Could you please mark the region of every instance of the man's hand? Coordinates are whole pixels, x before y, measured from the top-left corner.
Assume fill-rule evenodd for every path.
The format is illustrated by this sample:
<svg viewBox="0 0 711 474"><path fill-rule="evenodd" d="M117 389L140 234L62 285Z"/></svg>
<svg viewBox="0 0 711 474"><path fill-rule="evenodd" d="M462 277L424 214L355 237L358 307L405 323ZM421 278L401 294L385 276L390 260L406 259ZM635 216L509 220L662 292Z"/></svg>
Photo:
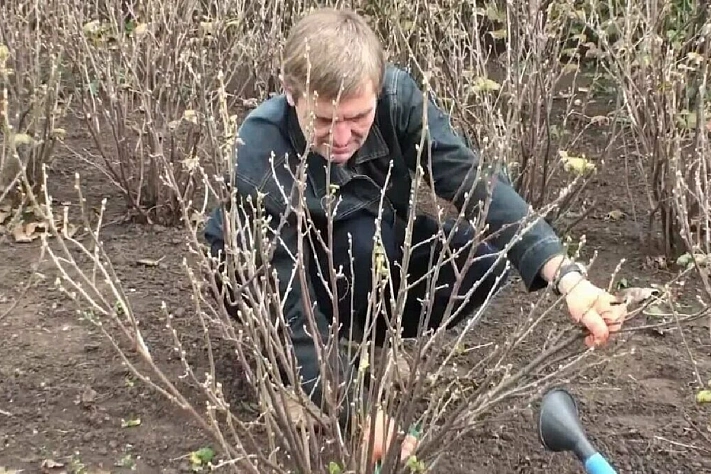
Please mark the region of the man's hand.
<svg viewBox="0 0 711 474"><path fill-rule="evenodd" d="M386 451L389 446L396 431L394 420L386 415L382 410L378 410L374 424L368 417L365 427L363 440L364 446L368 447L371 437L374 442L371 462L376 463L385 457ZM402 443L401 454L401 460L403 461L409 458L413 454L417 444L417 440L409 434Z"/></svg>
<svg viewBox="0 0 711 474"><path fill-rule="evenodd" d="M558 283L558 290L564 295L572 319L577 323L581 323L592 333L586 337L585 342L590 347L604 345L609 338L610 333L619 331L627 314L627 305L620 301L614 296L589 282L583 275L577 272L571 272L564 275ZM566 260L565 255L557 255L546 262L542 269L542 275L548 282L553 282L559 269Z"/></svg>
<svg viewBox="0 0 711 474"><path fill-rule="evenodd" d="M586 337L585 342L589 347L604 345L607 341L610 334L620 330L627 313L627 306L605 290L599 288L580 275L571 274L569 278L564 278L561 282L562 290L572 319L576 322L583 324L591 333Z"/></svg>

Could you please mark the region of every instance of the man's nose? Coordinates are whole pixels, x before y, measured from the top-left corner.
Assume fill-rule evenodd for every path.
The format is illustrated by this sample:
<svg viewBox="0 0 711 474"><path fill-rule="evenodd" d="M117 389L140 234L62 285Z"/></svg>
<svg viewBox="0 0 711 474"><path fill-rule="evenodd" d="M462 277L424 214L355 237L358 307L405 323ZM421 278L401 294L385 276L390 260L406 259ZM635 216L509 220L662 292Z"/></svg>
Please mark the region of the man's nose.
<svg viewBox="0 0 711 474"><path fill-rule="evenodd" d="M351 128L349 123L345 121L340 121L333 124L332 140L334 147L341 147L345 146L349 143L351 136Z"/></svg>

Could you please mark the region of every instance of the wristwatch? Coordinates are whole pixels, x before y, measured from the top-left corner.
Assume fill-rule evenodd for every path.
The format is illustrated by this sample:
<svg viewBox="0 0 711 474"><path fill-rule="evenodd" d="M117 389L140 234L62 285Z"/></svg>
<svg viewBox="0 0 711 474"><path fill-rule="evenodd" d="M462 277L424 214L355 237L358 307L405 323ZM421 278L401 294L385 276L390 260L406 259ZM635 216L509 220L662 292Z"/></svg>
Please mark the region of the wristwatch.
<svg viewBox="0 0 711 474"><path fill-rule="evenodd" d="M561 265L559 270L552 283L553 285L553 291L557 296L561 296L562 294L559 287L561 281L564 276L570 273L575 272L580 273L585 279L587 276L587 272L586 268L582 265L578 263L574 262L568 262Z"/></svg>

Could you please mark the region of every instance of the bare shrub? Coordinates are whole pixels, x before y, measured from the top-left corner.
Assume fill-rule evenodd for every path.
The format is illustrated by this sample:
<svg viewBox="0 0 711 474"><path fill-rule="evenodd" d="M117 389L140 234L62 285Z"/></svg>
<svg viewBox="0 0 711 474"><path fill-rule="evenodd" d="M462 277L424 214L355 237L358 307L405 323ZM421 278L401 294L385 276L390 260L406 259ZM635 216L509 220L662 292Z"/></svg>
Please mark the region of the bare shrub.
<svg viewBox="0 0 711 474"><path fill-rule="evenodd" d="M596 42L605 67L619 91L619 103L624 113L625 132L623 138L630 163L647 177L644 187L649 203L646 233L640 232L642 241L652 245L659 240L665 256L671 259L697 245L679 234L697 219L708 204L704 201L705 189L696 185L708 181L705 160L709 150L707 145L709 100L706 84L708 77L709 30L708 7L700 3L647 1L622 4L594 1L585 24L598 33ZM630 194L642 191L631 185Z"/></svg>
<svg viewBox="0 0 711 474"><path fill-rule="evenodd" d="M221 83L227 84L229 109L234 113L251 102L245 98L264 98L273 89L274 60L278 51L264 48L264 44L278 44L281 37L281 17L289 17L292 13L287 3L202 2L197 0L180 0L176 2L152 1L135 3L118 0L108 0L93 8L87 8L85 2L73 1L63 3L58 12L63 18L62 29L67 50L67 63L72 72L75 83L74 93L80 106L80 114L94 141L96 150L73 150L77 156L98 167L123 193L131 217L140 221L174 225L181 214L178 201L188 202L199 197L194 169L198 162L212 163L219 150L215 148L213 117L210 112L216 105L216 93ZM177 182L175 187L168 186L165 173L171 173Z"/></svg>
<svg viewBox="0 0 711 474"><path fill-rule="evenodd" d="M592 86L603 74L596 62L586 59L587 39L575 17L575 6L570 2L485 2L477 3L450 1L432 2L409 2L367 3L366 11L371 11L385 36L390 38L392 59L412 67L414 74L425 75L433 97L442 108L452 115L456 125L481 152L482 159L490 166L507 168L518 192L538 210L555 200L558 205L546 218L553 223L564 217L561 227L564 234L594 208L595 202L585 202L581 197L595 171L604 163L618 134L615 119L616 109L593 101L596 89ZM582 136L591 129L604 129L606 144L596 157L584 157ZM571 175L583 175L563 200L558 200L556 194L564 186L569 184Z"/></svg>
<svg viewBox="0 0 711 474"><path fill-rule="evenodd" d="M173 379L146 342L145 329L102 244L102 215L96 223L86 210L79 175L75 184L82 204L81 224L88 230L88 242L80 240L56 224L55 215L68 213L48 203L43 208L56 241L44 240L45 249L60 273L58 286L111 343L134 374L188 413L221 446L221 464L237 472L370 472L369 453L373 447L362 441L363 423L354 423L345 432L336 415L344 403L343 383L326 362L343 345L337 336L340 314L328 329L331 338L315 340L325 397L321 409L327 416L316 425L301 429L286 408L288 400L308 407L309 396L301 388L278 288L307 284L306 249L331 248L328 235L321 240L305 237L305 230L313 225L303 203L304 166L296 171L297 188L291 211L299 230L290 278L278 278L269 258L280 242L281 216L267 218L261 201L239 202L225 184L234 182L236 130L244 91L233 86L238 63L272 71L278 48L271 49L293 17L313 5L309 2L203 2L150 0L135 12L119 1L103 2L97 12L77 0L54 5L71 70L80 114L99 151L74 150L103 171L123 190L129 208L146 222L183 222L189 247L184 267L192 287L193 323L186 331L178 331L170 308L162 308L185 378ZM582 39L564 47L576 12L566 1L499 8L492 4L484 12L495 27L493 36L509 46L504 54L493 55L487 35L479 36L481 10L443 0L436 5L423 1L387 4L365 2L354 5L370 13L375 23L397 37L390 54L412 64L425 89L481 146L485 166L511 165L520 188L540 209L522 231L538 219L563 212L579 194L594 163L574 151L583 128L610 121L609 140L614 139L616 120L591 120L587 114L588 96L576 96ZM584 348L579 327L561 323L557 303L544 294L516 320L506 340L486 340L474 332L490 300L451 338L443 328L408 342L399 336L404 301L414 282L407 280L407 265L413 244L408 236L401 270L401 283L390 300L383 290L393 286L390 271L376 264L371 275L375 290L368 301L371 321L391 308L394 316L387 331L395 352L406 350L413 361L413 376L396 384L392 359L383 353L376 361L368 326L362 342L349 343L347 355L357 369L352 410L358 422L382 407L402 427L419 426L423 437L415 457L406 463L419 473L433 469L450 444L493 417L523 409L549 385L580 375L586 367L606 362L607 357ZM235 294L241 321L230 318L215 279L215 263L207 257L201 237L202 220L215 201L224 205L227 260L220 273ZM250 417L234 408L214 355L222 351L234 353L257 395L260 413ZM428 170L416 169L410 220L427 209L417 194ZM438 269L455 257L449 251L435 256L425 282L433 293ZM560 195L548 194L557 162L576 176L559 184ZM258 76L256 98L263 98L273 86L273 77ZM392 448L380 472L403 471ZM542 348L534 360L520 360L518 351L533 343ZM188 348L197 337L205 344L208 360L202 360ZM570 74L572 93L559 100L557 87ZM481 235L459 252L469 254L468 267ZM448 301L445 319L455 317L458 301ZM333 282L340 276L333 266L322 279ZM421 319L430 317L433 301L425 301ZM334 210L340 201L334 192L326 204ZM442 231L432 239L448 247L447 237ZM445 210L429 207L427 211L442 219ZM314 335L316 323L311 309L308 323ZM477 361L464 368L465 355ZM465 300L476 288L466 288ZM482 230L483 218L473 223ZM307 312L314 302L304 301Z"/></svg>
<svg viewBox="0 0 711 474"><path fill-rule="evenodd" d="M13 218L4 227L12 231L16 240L35 238L25 234L25 207L29 202L26 194L30 191L41 198L42 165L52 163L57 142L62 140L66 132L59 123L66 111L67 105L61 96L62 66L64 43L58 40L51 27L41 24L39 8L33 4L9 1L3 3L0 13L0 133L2 137L0 158L0 230L11 213Z"/></svg>
<svg viewBox="0 0 711 474"><path fill-rule="evenodd" d="M682 273L694 270L701 280L704 289L703 294L697 296L702 315L706 314L711 300L711 284L708 267L710 246L709 225L710 214L709 187L711 147L708 142L711 131L711 95L708 90L711 27L709 6L702 2L644 0L640 2L592 2L588 15L579 17L597 34L596 43L601 62L618 89L618 104L624 112L623 116L625 160L647 178L642 184L628 183L630 211L635 216L634 197L644 192L649 203L645 229L640 227L640 241L653 251L660 248L667 262L683 268ZM704 377L700 374L684 333L680 330L681 341L694 368L698 390L706 388ZM669 305L668 319L678 326L686 319L674 305Z"/></svg>

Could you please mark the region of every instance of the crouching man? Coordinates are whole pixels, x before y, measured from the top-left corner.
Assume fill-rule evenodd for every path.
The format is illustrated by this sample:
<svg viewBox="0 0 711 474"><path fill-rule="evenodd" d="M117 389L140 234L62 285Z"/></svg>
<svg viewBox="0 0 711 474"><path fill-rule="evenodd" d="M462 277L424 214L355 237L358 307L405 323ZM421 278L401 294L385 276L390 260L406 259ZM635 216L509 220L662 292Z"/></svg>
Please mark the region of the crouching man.
<svg viewBox="0 0 711 474"><path fill-rule="evenodd" d="M484 278L460 314L471 314L503 280L507 259L531 292L553 284L553 291L564 294L571 318L589 329L588 345L604 344L610 333L619 330L627 308L615 304L615 298L586 279L584 269L566 260L560 240L541 218L506 251L506 259L496 258L530 217L529 205L517 194L505 177L492 173L477 182L478 152L472 149L451 129L448 116L431 102L426 103L419 85L402 69L386 63L380 42L364 19L349 10L318 9L301 19L293 28L285 44L282 77L283 93L264 102L249 114L240 127L235 187L241 198L265 194L264 203L276 226L290 208L283 194L295 191L293 175L302 155L308 149L305 195L309 214L323 238L327 235L326 198L334 189L340 201L334 221L333 238L334 267L346 273L345 285L334 290L339 296L338 309L345 334L364 322L370 288L376 225L383 186L387 187L380 236L395 284L399 284L399 268L412 183L410 172L422 165L435 192L473 219L491 191L491 203L486 215L489 238L476 249L479 257L464 277L459 294L463 294ZM289 294L282 294L285 315L305 390L319 406L323 394L319 384L319 361L307 320L300 282L292 282ZM321 338L328 338L333 306L317 266L328 276L325 254L305 245L310 280L304 286L310 293ZM279 275L282 293L288 287L293 272L297 233L293 212L280 232L280 242L271 263ZM439 327L456 276L450 264L440 268L429 327ZM426 292L425 281L411 290L403 317L403 338L417 335L419 327L422 301ZM430 239L436 256L441 253L440 239L431 238L440 229L434 220L423 215L414 222L413 245ZM208 221L205 236L215 257L223 250L222 213L218 207ZM432 247L428 245L417 248L410 258L408 281L413 282L428 272ZM454 232L450 246L453 252L475 239L474 229L462 223L455 228L449 222L444 232ZM333 364L347 380L354 373L342 354ZM383 344L386 324L378 321L375 344ZM382 440L384 423L377 423L375 437ZM461 269L468 251L464 251L456 264ZM418 152L426 125L424 151ZM344 405L342 419L348 420L348 407ZM467 201L464 194L470 191L474 195ZM344 320L353 313L353 321Z"/></svg>

